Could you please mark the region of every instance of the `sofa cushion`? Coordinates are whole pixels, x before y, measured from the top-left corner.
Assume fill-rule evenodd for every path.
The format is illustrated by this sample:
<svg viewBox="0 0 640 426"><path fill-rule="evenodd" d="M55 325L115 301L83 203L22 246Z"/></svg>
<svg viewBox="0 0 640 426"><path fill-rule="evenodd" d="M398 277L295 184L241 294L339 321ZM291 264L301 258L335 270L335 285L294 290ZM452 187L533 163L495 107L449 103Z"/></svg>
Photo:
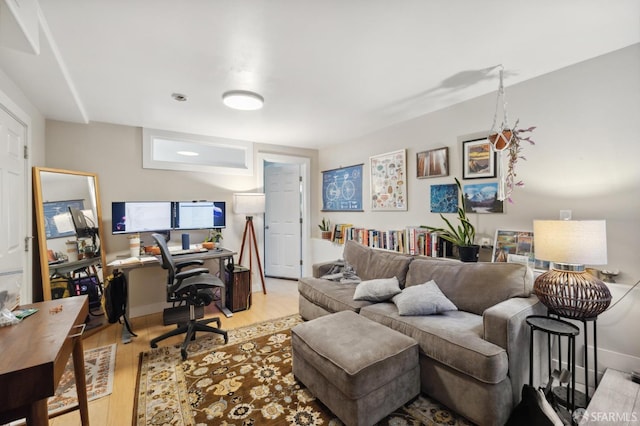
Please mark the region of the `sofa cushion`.
<svg viewBox="0 0 640 426"><path fill-rule="evenodd" d="M483 331L482 317L468 312L460 311L450 311L439 315L421 316L400 316L396 307L393 303L378 303L363 308L359 311L361 315L402 333L416 340L419 344L421 353L439 362L485 383L494 384L501 382L507 377L508 369L508 356L504 349L483 339L482 335Z"/></svg>
<svg viewBox="0 0 640 426"><path fill-rule="evenodd" d="M420 315L430 315L450 311L457 310L457 307L448 299L444 295L433 280L423 284L407 287L399 294L393 297L392 301L398 309L399 315L403 316Z"/></svg>
<svg viewBox="0 0 640 426"><path fill-rule="evenodd" d="M397 277L401 288L404 287L409 264L413 261L413 257L405 254L389 251L370 248L351 240L345 242L343 255L345 261L352 265L356 273L363 281L381 278L386 278Z"/></svg>
<svg viewBox="0 0 640 426"><path fill-rule="evenodd" d="M461 310L481 315L486 309L512 297L529 297L533 287L533 275L531 270L525 265L514 263L489 263L483 262L471 263L436 261L421 259L417 259L410 263L406 282L406 286L418 285L431 280L435 281L445 296L450 300Z"/></svg>
<svg viewBox="0 0 640 426"><path fill-rule="evenodd" d="M386 278L363 281L358 284L353 295L353 299L357 301L364 300L374 302L379 302L388 300L400 293L401 291L398 280L395 276L391 278Z"/></svg>
<svg viewBox="0 0 640 426"><path fill-rule="evenodd" d="M353 297L357 284L351 283L346 284L317 278L305 277L298 280L298 290L300 295L316 305L331 313L348 310L358 313L361 307L369 305L373 302L365 301L354 301Z"/></svg>

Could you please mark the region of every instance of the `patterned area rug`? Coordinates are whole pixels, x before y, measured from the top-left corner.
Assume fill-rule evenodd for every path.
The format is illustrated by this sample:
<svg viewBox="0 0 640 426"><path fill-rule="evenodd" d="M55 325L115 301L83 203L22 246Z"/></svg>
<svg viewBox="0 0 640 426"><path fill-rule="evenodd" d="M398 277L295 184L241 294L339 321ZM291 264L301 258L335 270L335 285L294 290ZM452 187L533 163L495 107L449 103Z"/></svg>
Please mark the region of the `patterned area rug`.
<svg viewBox="0 0 640 426"><path fill-rule="evenodd" d="M113 385L116 349L116 344L106 346L84 351L84 355L88 400L91 401L111 394ZM55 395L48 400L48 408L50 416L68 411L78 406L77 397L77 393L75 385L75 378L73 368L72 357L70 357L56 391Z"/></svg>
<svg viewBox="0 0 640 426"><path fill-rule="evenodd" d="M141 354L134 412L134 425L213 425L230 426L269 425L322 425L337 426L343 424L300 383L295 380L291 371L292 362L290 328L302 320L296 315L229 331L229 345L224 345L221 337L210 335L200 337L189 346L189 358L182 362L178 345L155 349ZM470 425L466 421L423 395L382 420L379 425L399 426L406 425Z"/></svg>

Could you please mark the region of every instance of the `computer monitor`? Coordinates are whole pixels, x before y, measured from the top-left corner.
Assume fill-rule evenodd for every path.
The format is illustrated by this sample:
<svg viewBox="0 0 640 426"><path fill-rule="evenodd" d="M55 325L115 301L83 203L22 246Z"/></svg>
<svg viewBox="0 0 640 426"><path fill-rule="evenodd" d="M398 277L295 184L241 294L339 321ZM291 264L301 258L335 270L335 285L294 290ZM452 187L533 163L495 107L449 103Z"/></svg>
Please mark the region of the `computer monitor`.
<svg viewBox="0 0 640 426"><path fill-rule="evenodd" d="M91 238L95 236L95 227L90 227L87 223L86 219L82 211L74 207L69 206L68 208L73 224L77 238Z"/></svg>
<svg viewBox="0 0 640 426"><path fill-rule="evenodd" d="M226 203L223 201L192 201L188 202L174 202L174 220L173 229L178 230L211 229L226 227Z"/></svg>
<svg viewBox="0 0 640 426"><path fill-rule="evenodd" d="M121 234L147 232L164 231L172 230L172 202L166 201L126 202L112 202L112 234Z"/></svg>

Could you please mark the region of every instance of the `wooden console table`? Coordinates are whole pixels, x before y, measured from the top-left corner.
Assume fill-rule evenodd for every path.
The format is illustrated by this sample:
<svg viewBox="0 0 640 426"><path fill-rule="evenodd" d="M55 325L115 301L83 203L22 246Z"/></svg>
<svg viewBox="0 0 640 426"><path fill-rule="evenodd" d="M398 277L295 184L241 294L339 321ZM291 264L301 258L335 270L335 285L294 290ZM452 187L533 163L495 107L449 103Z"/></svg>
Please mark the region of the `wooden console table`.
<svg viewBox="0 0 640 426"><path fill-rule="evenodd" d="M26 318L17 324L0 328L0 425L17 419L26 418L28 425L48 425L47 399L54 394L69 357L72 353L81 421L81 425L89 425L82 333L84 329L84 322L88 314L88 296L78 296L20 306L20 308L37 308L38 312Z"/></svg>

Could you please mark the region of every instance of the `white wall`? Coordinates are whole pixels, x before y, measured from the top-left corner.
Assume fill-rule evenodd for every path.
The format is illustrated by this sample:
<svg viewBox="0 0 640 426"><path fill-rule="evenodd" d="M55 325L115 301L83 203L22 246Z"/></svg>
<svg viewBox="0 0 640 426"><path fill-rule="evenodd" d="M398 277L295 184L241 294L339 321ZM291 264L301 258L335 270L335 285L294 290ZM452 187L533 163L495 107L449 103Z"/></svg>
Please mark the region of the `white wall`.
<svg viewBox="0 0 640 426"><path fill-rule="evenodd" d="M615 297L621 296L623 290L640 278L640 88L640 43L630 47L506 88L510 120L520 119L521 127L538 126L532 135L537 145L524 147L527 160L518 163L517 173L527 186L514 190L514 204L505 204L505 214L471 215L479 235L493 238L496 229L532 230L533 219L558 219L560 209L572 209L574 219L605 219L607 223L608 251L608 269L619 269L618 282L624 285L611 287ZM495 105L495 94L490 94L320 151L320 171L365 162L363 186L365 213L318 213L315 222L326 216L334 223L346 223L382 229L402 228L407 225L442 225L440 217L429 212L429 189L432 184L453 183L453 178L462 176L461 143L465 136L488 131L492 122ZM407 149L408 171L408 212L371 212L368 204L369 184L368 156L403 148ZM599 346L614 353L631 355L636 369L640 368L640 339L635 338L640 304L640 291L636 290L620 305L604 315L599 323ZM445 178L416 179L416 152L444 146L449 146L450 176ZM477 181L462 180L463 185ZM321 202L320 190L316 195Z"/></svg>

